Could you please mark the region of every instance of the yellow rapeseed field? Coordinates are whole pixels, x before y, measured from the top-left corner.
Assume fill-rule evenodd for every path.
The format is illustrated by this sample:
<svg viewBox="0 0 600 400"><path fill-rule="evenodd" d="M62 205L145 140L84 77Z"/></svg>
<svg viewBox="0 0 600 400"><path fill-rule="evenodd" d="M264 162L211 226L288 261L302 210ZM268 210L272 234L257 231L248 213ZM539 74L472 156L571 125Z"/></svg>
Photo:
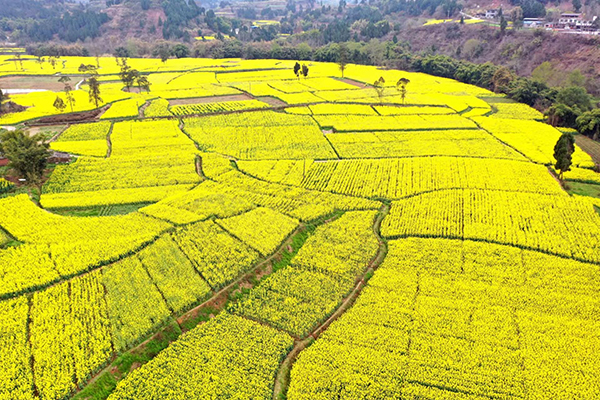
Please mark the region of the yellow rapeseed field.
<svg viewBox="0 0 600 400"><path fill-rule="evenodd" d="M71 154L69 163L48 166L41 189L26 186L9 166L0 169L0 400L65 400L99 395L110 400L273 399L275 395L293 400L367 399L442 400L564 400L597 398L600 375L600 305L598 301L600 253L599 176L591 157L577 146L563 186L556 179L554 146L562 132L545 123L537 110L481 88L426 74L349 64L341 74L338 64L306 61L308 77L294 75L295 60L182 59L128 59L128 64L148 78L149 90L123 87L114 57L60 57L55 66L24 56L22 69L8 56L0 56L0 76L72 76L73 110L64 91L38 91L10 96L26 110L0 116L0 125L19 127L22 122L50 116L62 132L50 141L50 149ZM97 65L102 99L96 107L78 70L81 65ZM56 97L68 101L65 110L54 107ZM405 97L396 83L408 78ZM381 76L385 81L381 90L372 85ZM79 114L99 108L98 115Z"/></svg>

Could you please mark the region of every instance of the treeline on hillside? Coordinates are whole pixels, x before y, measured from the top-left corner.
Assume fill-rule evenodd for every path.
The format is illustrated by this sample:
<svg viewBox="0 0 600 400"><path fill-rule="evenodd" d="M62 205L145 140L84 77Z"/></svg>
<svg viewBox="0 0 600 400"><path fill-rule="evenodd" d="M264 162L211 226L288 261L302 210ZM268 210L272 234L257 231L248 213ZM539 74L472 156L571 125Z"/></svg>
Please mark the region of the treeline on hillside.
<svg viewBox="0 0 600 400"><path fill-rule="evenodd" d="M189 22L204 13L204 9L199 7L194 0L162 0L161 5L167 18L166 21L161 21L162 25L163 35L164 39L174 39L178 38L189 39L189 35L184 29L189 26Z"/></svg>
<svg viewBox="0 0 600 400"><path fill-rule="evenodd" d="M48 8L48 1L30 0L0 0L0 15L2 18L19 19L44 19L59 16L64 7L60 4L54 3Z"/></svg>
<svg viewBox="0 0 600 400"><path fill-rule="evenodd" d="M59 39L69 42L83 41L87 38L94 38L99 36L101 26L110 20L107 14L90 11L75 10L72 12L65 12L62 16L58 17L39 20L32 24L26 31L27 35L34 41L42 42L52 40L56 34Z"/></svg>

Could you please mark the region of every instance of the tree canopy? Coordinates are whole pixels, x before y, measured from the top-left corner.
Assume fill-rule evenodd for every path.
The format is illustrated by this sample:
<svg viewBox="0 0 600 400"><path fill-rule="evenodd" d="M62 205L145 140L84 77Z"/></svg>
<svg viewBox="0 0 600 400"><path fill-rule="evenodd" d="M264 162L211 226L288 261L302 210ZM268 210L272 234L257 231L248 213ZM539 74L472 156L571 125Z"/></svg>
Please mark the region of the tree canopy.
<svg viewBox="0 0 600 400"><path fill-rule="evenodd" d="M28 185L41 185L43 174L47 164L47 160L50 154L48 149L48 145L41 134L30 136L19 130L13 131L0 131L0 151L9 161L8 167L19 177L27 180Z"/></svg>

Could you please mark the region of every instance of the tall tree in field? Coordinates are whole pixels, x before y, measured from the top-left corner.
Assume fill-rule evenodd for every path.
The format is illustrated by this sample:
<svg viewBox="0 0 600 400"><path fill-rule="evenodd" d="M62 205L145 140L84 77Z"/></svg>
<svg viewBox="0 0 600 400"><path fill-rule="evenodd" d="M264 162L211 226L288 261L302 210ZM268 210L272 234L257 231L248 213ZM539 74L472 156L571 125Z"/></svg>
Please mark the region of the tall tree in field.
<svg viewBox="0 0 600 400"><path fill-rule="evenodd" d="M0 134L0 152L4 154L9 161L8 167L19 177L26 179L27 185L41 187L42 179L44 171L47 165L47 160L49 156L48 144L45 142L42 134L30 136L19 130L14 131L5 131Z"/></svg>
<svg viewBox="0 0 600 400"><path fill-rule="evenodd" d="M345 43L341 43L339 47L339 51L337 57L337 63L341 73L341 77L344 78L344 72L346 69L348 62L348 49Z"/></svg>
<svg viewBox="0 0 600 400"><path fill-rule="evenodd" d="M410 80L406 78L400 78L397 83L396 86L400 92L402 100L402 104L404 105L407 92L407 86L409 82L410 84Z"/></svg>
<svg viewBox="0 0 600 400"><path fill-rule="evenodd" d="M100 88L100 83L98 77L97 66L92 64L88 65L81 64L79 68L80 72L88 73L89 75L87 80L89 88L89 102L94 103L96 107L99 107L99 104L103 101L101 97Z"/></svg>
<svg viewBox="0 0 600 400"><path fill-rule="evenodd" d="M572 155L575 149L574 147L575 141L573 136L570 132L566 132L561 135L554 148L554 157L556 161L555 165L555 169L560 171L559 177L562 181L563 179L564 172L569 171L572 164Z"/></svg>
<svg viewBox="0 0 600 400"><path fill-rule="evenodd" d="M56 69L56 66L59 59L59 57L55 56L49 56L48 61L51 65L53 69Z"/></svg>
<svg viewBox="0 0 600 400"><path fill-rule="evenodd" d="M135 79L137 85L140 93L144 90L148 92L150 92L150 86L151 84L146 76L142 75L138 73L134 70L137 74L136 78Z"/></svg>
<svg viewBox="0 0 600 400"><path fill-rule="evenodd" d="M373 85L376 91L379 98L380 104L381 104L385 89L385 79L381 76L380 78L375 81Z"/></svg>
<svg viewBox="0 0 600 400"><path fill-rule="evenodd" d="M22 70L23 70L23 61L21 55L22 54L16 54L15 57L15 64L17 67L18 70L19 68Z"/></svg>
<svg viewBox="0 0 600 400"><path fill-rule="evenodd" d="M510 83L514 78L513 74L508 68L504 67L499 67L495 72L491 79L491 83L494 91L498 93L507 88Z"/></svg>
<svg viewBox="0 0 600 400"><path fill-rule="evenodd" d="M72 93L72 87L69 82L72 80L69 76L62 76L59 80L59 82L64 84L64 90L66 99L69 104L72 113L74 111L73 107L75 103L75 99Z"/></svg>
<svg viewBox="0 0 600 400"><path fill-rule="evenodd" d="M89 99L90 103L94 103L97 109L99 105L103 100L101 97L100 88L100 84L98 80L97 75L93 75L88 79L89 93Z"/></svg>
<svg viewBox="0 0 600 400"><path fill-rule="evenodd" d="M127 89L127 91L130 91L131 87L133 86L136 78L137 71L133 69L128 65L127 64L125 60L124 59L121 65L121 70L119 74L120 78Z"/></svg>
<svg viewBox="0 0 600 400"><path fill-rule="evenodd" d="M299 79L300 77L301 65L297 62L296 62L294 66L294 73Z"/></svg>
<svg viewBox="0 0 600 400"><path fill-rule="evenodd" d="M303 76L306 78L308 77L309 69L309 67L305 64L302 65L302 69L301 71Z"/></svg>

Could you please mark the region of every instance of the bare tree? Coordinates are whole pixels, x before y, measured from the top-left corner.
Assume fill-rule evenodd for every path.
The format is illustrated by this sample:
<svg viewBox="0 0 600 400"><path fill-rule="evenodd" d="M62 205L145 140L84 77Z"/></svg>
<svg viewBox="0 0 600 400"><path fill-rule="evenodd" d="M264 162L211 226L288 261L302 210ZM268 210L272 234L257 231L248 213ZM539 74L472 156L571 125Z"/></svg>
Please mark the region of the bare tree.
<svg viewBox="0 0 600 400"><path fill-rule="evenodd" d="M340 69L341 73L341 77L344 78L344 72L346 69L348 62L348 49L345 43L341 43L339 49L337 60L338 68Z"/></svg>
<svg viewBox="0 0 600 400"><path fill-rule="evenodd" d="M140 92L140 93L144 90L148 92L150 92L150 86L151 84L146 76L142 75L138 73L134 70L137 74L135 78L136 83Z"/></svg>
<svg viewBox="0 0 600 400"><path fill-rule="evenodd" d="M400 92L402 100L402 104L404 105L407 92L407 86L410 81L409 79L403 77L399 79L396 85L397 88Z"/></svg>
<svg viewBox="0 0 600 400"><path fill-rule="evenodd" d="M384 94L385 88L385 79L381 76L380 78L375 81L373 85L376 91L379 98L380 104L382 104L382 99Z"/></svg>
<svg viewBox="0 0 600 400"><path fill-rule="evenodd" d="M64 84L64 87L65 97L69 105L72 113L74 111L73 107L75 103L75 99L72 93L72 87L70 83L71 79L69 76L62 76L58 81Z"/></svg>

